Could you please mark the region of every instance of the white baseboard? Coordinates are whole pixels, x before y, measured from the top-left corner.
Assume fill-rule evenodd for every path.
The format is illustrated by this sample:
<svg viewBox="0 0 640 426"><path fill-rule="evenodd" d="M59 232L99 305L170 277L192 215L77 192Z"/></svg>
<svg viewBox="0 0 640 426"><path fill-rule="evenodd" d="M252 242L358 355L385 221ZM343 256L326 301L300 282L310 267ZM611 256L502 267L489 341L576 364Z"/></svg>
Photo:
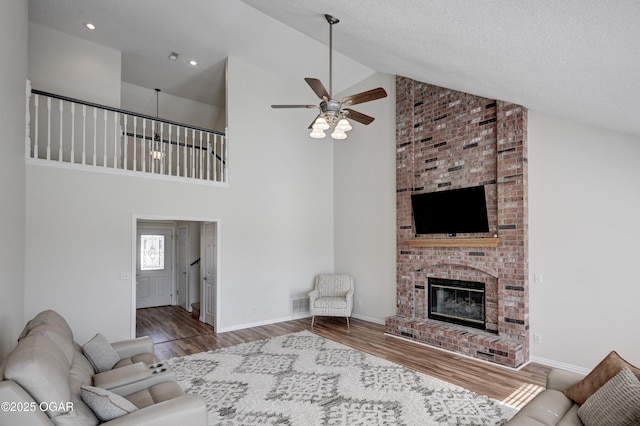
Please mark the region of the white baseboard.
<svg viewBox="0 0 640 426"><path fill-rule="evenodd" d="M243 329L274 324L294 320L305 318L309 318L312 316L308 313L303 313L280 318L271 319L257 322L234 325L229 327L223 327L219 328L216 332L221 333L225 332L241 330Z"/></svg>
<svg viewBox="0 0 640 426"><path fill-rule="evenodd" d="M557 361L539 357L531 356L530 361L547 366L577 373L586 375L592 370L585 368L565 363Z"/></svg>
<svg viewBox="0 0 640 426"><path fill-rule="evenodd" d="M352 317L358 319L369 322L381 325L385 325L385 320L383 319L374 318L358 314L352 314Z"/></svg>
<svg viewBox="0 0 640 426"><path fill-rule="evenodd" d="M273 319L250 323L241 324L228 327L219 328L217 331L218 333L241 330L243 329L279 323L294 320L305 318L311 318L310 313L306 312L307 313L302 313L285 317ZM374 323L381 325L385 325L384 319L373 318L357 314L352 314L352 317L358 319L369 322Z"/></svg>

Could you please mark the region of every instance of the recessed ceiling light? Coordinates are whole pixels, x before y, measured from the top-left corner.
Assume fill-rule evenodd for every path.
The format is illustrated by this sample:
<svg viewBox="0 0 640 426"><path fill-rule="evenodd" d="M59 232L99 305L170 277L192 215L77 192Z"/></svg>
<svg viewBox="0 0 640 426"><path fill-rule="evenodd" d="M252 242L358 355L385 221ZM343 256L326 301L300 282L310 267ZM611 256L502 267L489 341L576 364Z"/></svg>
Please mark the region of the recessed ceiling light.
<svg viewBox="0 0 640 426"><path fill-rule="evenodd" d="M177 59L179 55L177 52L173 51L172 50L170 54L167 58L173 61L177 60Z"/></svg>
<svg viewBox="0 0 640 426"><path fill-rule="evenodd" d="M96 28L96 27L93 23L89 22L87 22L86 24L85 22L85 27L89 29L90 30L95 30Z"/></svg>
<svg viewBox="0 0 640 426"><path fill-rule="evenodd" d="M193 66L197 66L199 64L194 60L190 60L188 63Z"/></svg>

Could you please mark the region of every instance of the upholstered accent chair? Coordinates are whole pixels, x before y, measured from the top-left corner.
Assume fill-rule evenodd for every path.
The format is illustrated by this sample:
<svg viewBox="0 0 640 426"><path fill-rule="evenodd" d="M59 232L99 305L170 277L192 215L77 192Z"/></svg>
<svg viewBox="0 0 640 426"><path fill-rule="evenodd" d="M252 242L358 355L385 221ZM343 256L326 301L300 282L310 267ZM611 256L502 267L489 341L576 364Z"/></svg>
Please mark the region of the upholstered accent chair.
<svg viewBox="0 0 640 426"><path fill-rule="evenodd" d="M350 275L344 274L321 274L315 277L315 289L309 293L310 301L310 312L312 316L312 328L314 324L315 316L336 316L345 317L349 329L349 318L352 312L353 304L354 284L353 279Z"/></svg>

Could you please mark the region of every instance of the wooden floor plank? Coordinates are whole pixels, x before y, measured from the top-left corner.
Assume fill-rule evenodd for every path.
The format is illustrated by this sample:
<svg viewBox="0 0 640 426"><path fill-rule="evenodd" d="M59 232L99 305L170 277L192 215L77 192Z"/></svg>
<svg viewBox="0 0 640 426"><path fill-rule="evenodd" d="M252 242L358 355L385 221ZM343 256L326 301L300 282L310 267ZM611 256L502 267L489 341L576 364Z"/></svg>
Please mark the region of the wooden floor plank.
<svg viewBox="0 0 640 426"><path fill-rule="evenodd" d="M162 359L202 352L306 330L348 346L432 376L458 385L475 392L521 407L543 389L549 368L539 364L531 363L517 371L386 335L384 326L356 319L350 319L351 326L348 330L344 318L322 317L317 319L312 330L310 318L295 320L223 333L216 333L212 327L196 320L184 309L173 306L137 309L137 336L147 335L153 339L157 356Z"/></svg>

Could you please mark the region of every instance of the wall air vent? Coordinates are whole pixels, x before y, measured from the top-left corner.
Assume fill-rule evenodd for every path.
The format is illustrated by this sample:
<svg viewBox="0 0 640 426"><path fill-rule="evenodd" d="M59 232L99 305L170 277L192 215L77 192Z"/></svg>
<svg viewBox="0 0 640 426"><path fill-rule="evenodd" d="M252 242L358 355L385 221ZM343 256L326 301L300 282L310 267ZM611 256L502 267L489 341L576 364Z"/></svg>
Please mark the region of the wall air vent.
<svg viewBox="0 0 640 426"><path fill-rule="evenodd" d="M309 298L307 297L304 297L300 298L295 298L291 300L292 304L292 314L306 313L310 312Z"/></svg>

